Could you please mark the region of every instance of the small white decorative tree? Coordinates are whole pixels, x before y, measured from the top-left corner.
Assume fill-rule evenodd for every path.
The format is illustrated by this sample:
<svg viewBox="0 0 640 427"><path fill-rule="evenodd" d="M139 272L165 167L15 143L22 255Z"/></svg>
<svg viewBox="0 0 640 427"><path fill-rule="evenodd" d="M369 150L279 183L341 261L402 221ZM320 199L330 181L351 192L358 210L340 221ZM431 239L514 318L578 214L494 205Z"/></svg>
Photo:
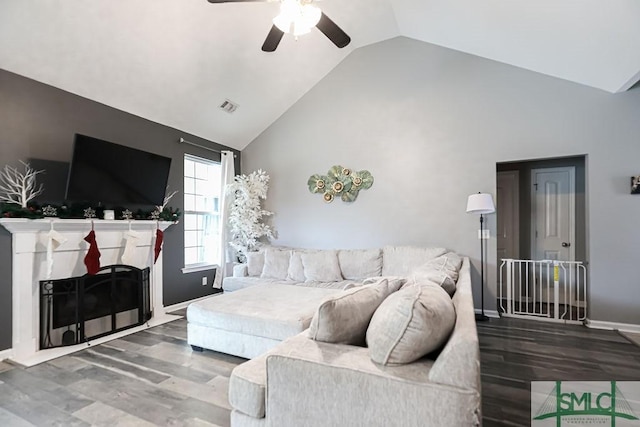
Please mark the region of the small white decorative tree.
<svg viewBox="0 0 640 427"><path fill-rule="evenodd" d="M257 250L260 245L259 239L263 237L274 238L274 231L270 226L263 223L263 217L272 215L273 213L262 208L261 203L267 196L269 177L263 170L257 170L248 175L240 175L235 177L234 182L227 187L227 194L236 196L230 208L229 225L231 236L230 244L241 256L248 252Z"/></svg>
<svg viewBox="0 0 640 427"><path fill-rule="evenodd" d="M38 187L36 183L36 175L45 171L41 170L35 170L27 163L20 161L24 166L24 172L21 172L16 168L6 165L0 173L0 201L18 204L23 208L27 208L27 203L43 192L44 189L42 184Z"/></svg>
<svg viewBox="0 0 640 427"><path fill-rule="evenodd" d="M165 208L174 195L178 193L178 190L176 190L167 195L169 189L167 185L165 192L165 197L164 197L162 205L156 205L156 210L160 213L162 213Z"/></svg>

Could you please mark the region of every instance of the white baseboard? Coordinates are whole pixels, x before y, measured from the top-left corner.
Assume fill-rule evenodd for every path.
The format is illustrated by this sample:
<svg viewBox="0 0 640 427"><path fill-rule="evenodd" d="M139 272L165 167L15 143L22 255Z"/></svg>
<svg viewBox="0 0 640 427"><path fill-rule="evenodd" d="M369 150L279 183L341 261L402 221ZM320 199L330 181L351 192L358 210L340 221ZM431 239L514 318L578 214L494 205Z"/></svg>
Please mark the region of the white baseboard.
<svg viewBox="0 0 640 427"><path fill-rule="evenodd" d="M514 314L502 313L501 317L506 318L523 319L528 320L532 320L540 322L544 322L560 324L573 325L584 325L585 321L571 320L563 320L545 317L541 316L528 315Z"/></svg>
<svg viewBox="0 0 640 427"><path fill-rule="evenodd" d="M11 358L13 353L11 348L1 351L0 352L0 361Z"/></svg>
<svg viewBox="0 0 640 427"><path fill-rule="evenodd" d="M585 321L585 325L590 328L599 329L611 330L615 330L627 332L640 333L640 324L631 324L614 322L600 321L596 321L588 319Z"/></svg>
<svg viewBox="0 0 640 427"><path fill-rule="evenodd" d="M194 299L179 303L169 306L164 307L163 309L165 313L169 313L169 312L178 310L186 308L189 304L209 298L213 296L220 295L222 295L222 292L221 292Z"/></svg>
<svg viewBox="0 0 640 427"><path fill-rule="evenodd" d="M490 318L500 318L500 316L497 310L486 310L485 308L484 313L485 315ZM481 314L483 310L479 309L475 309L475 314Z"/></svg>

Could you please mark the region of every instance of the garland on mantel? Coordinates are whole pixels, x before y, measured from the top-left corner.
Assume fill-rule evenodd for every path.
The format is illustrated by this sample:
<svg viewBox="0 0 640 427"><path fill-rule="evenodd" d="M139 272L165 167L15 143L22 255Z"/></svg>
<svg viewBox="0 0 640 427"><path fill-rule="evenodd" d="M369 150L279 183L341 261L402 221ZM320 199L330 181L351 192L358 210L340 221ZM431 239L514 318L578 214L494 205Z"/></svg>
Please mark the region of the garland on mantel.
<svg viewBox="0 0 640 427"><path fill-rule="evenodd" d="M2 202L0 205L0 217L5 218L23 218L34 219L49 218L72 219L89 219L93 218L100 219L104 217L105 206L94 207L87 204L69 204L57 205L51 204L41 205L34 203L29 203L26 209L15 203L6 203ZM139 209L134 212L124 207L113 207L115 214L115 219L130 220L158 220L176 222L180 219L181 213L179 208L163 207L160 212L157 208L152 210L145 210Z"/></svg>

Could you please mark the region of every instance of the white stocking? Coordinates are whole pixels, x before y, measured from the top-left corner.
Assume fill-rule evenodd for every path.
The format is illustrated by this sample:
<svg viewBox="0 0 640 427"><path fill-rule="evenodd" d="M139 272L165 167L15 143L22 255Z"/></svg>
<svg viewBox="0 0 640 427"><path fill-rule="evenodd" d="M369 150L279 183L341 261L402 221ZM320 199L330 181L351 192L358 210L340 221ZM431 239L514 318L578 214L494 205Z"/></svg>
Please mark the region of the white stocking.
<svg viewBox="0 0 640 427"><path fill-rule="evenodd" d="M46 258L47 262L47 271L46 278L50 279L52 274L53 268L53 252L61 245L67 241L67 238L60 233L52 229L51 229L47 235L47 254Z"/></svg>
<svg viewBox="0 0 640 427"><path fill-rule="evenodd" d="M124 251L121 257L122 264L127 265L136 266L136 261L137 259L136 254L136 250L138 242L140 238L140 233L130 230L125 235L126 242Z"/></svg>

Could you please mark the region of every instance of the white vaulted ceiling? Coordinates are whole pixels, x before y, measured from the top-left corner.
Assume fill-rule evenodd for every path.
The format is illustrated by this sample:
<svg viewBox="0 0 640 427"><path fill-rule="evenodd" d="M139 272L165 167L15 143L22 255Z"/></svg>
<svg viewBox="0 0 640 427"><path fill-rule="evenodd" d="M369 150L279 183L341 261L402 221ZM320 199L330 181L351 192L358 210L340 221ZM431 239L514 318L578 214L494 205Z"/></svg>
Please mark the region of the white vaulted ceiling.
<svg viewBox="0 0 640 427"><path fill-rule="evenodd" d="M317 5L352 37L352 44L340 50L316 29L295 41L286 34L275 53L263 53L260 47L278 10L278 3L238 3L212 4L202 0L0 0L0 68L34 79L136 115L239 149L247 145L347 56L354 49L396 36L407 36L611 92L625 91L640 79L640 2L636 0L463 0L323 0ZM233 115L217 108L227 98L240 105Z"/></svg>

